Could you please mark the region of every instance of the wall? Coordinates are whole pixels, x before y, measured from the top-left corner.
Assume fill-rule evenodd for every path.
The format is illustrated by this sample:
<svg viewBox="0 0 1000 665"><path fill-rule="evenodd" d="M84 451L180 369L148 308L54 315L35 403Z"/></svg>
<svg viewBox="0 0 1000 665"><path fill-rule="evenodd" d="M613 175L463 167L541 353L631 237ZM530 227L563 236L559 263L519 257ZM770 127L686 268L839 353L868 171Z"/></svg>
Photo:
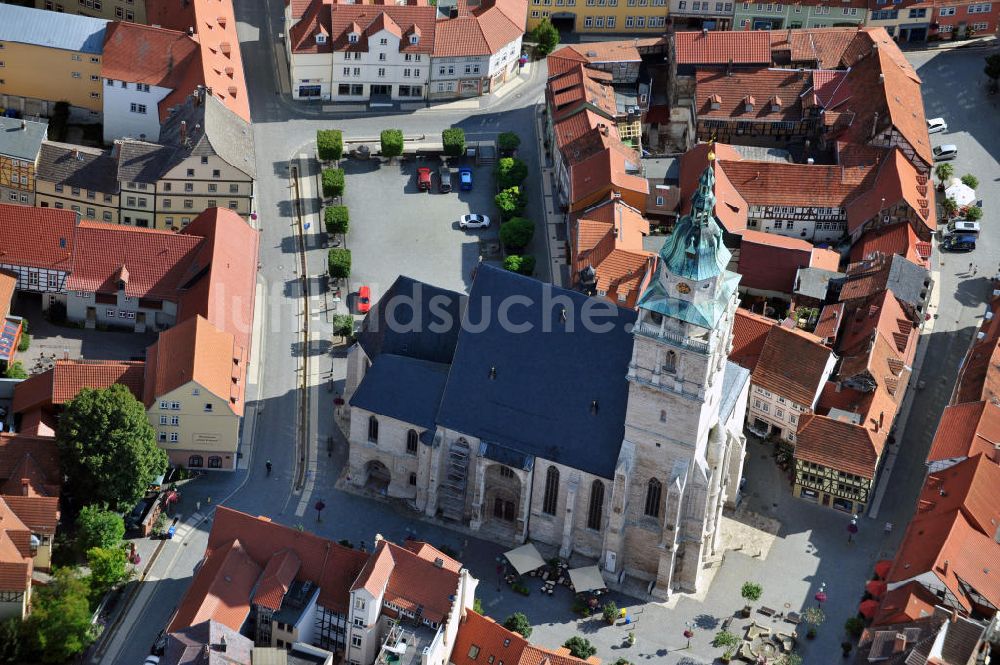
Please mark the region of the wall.
<svg viewBox="0 0 1000 665"><path fill-rule="evenodd" d="M23 618L27 612L27 605L30 598L30 587L29 591L23 595L21 601L0 601L0 620L10 617L14 617Z"/></svg>
<svg viewBox="0 0 1000 665"><path fill-rule="evenodd" d="M125 182L120 195L120 223L147 228L154 228L155 224L155 208L156 184Z"/></svg>
<svg viewBox="0 0 1000 665"><path fill-rule="evenodd" d="M320 99L328 101L331 97L331 69L332 63L330 54L303 54L290 54L292 91L293 99L311 99L301 95L300 86L305 85L311 86L320 85Z"/></svg>
<svg viewBox="0 0 1000 665"><path fill-rule="evenodd" d="M79 213L84 218L115 223L119 221L118 198L117 194L110 194L83 189L72 188L39 179L36 183L36 205L40 207L48 207L60 209L71 209Z"/></svg>
<svg viewBox="0 0 1000 665"><path fill-rule="evenodd" d="M628 0L531 0L529 7L526 31L532 31L544 17L550 18L554 15L575 15L574 32L578 33L633 34L656 35L664 31L668 11L667 0L637 0L631 5ZM627 19L632 16L631 26ZM609 18L614 19L609 26ZM641 17L642 25L638 25Z"/></svg>
<svg viewBox="0 0 1000 665"><path fill-rule="evenodd" d="M208 458L213 455L222 457L222 469L230 470L235 467L239 433L240 417L231 410L228 399L221 398L211 393L203 387L193 381L156 398L147 411L150 424L157 432L157 439L160 447L167 451L172 461L180 461L184 466L188 466L188 457L194 453L204 457L204 468L208 468ZM161 414L169 419L174 416L179 417L179 425L160 425ZM180 401L180 410L169 409L169 402ZM205 411L205 404L212 404L211 411ZM170 441L172 434L176 434L176 441ZM161 407L164 402L168 403L166 408Z"/></svg>
<svg viewBox="0 0 1000 665"><path fill-rule="evenodd" d="M109 143L118 138L131 138L153 142L158 141L160 128L158 103L170 93L172 89L156 86L149 86L148 92L140 91L136 83L117 80L104 79L104 101L103 105L104 121L104 142ZM133 104L144 106L144 112L135 112L131 110Z"/></svg>
<svg viewBox="0 0 1000 665"><path fill-rule="evenodd" d="M36 176L35 163L27 160L15 159L5 155L0 155L0 203L35 205L35 188Z"/></svg>
<svg viewBox="0 0 1000 665"><path fill-rule="evenodd" d="M1 56L4 66L0 71L4 83L0 87L0 94L52 101L67 101L70 105L84 110L93 115L92 121L99 121L102 108L101 56L97 55L5 41ZM43 77L37 72L45 72Z"/></svg>
<svg viewBox="0 0 1000 665"><path fill-rule="evenodd" d="M213 207L229 208L246 217L252 212L253 190L253 180L238 167L230 164L217 155L205 157L191 156L164 174L156 185L155 208L155 227L163 229L186 227L185 218L189 221L206 209Z"/></svg>
<svg viewBox="0 0 1000 665"><path fill-rule="evenodd" d="M66 294L67 320L87 323L91 328L97 325L128 329L137 332L164 329L173 325L176 321L176 303L162 300L162 310L140 307L138 298L127 298L121 290L115 294L116 302L106 304L97 302L96 294L92 292L79 292L73 291ZM93 308L93 317L88 320L87 308ZM145 318L142 325L142 314Z"/></svg>
<svg viewBox="0 0 1000 665"><path fill-rule="evenodd" d="M752 385L748 415L748 424L753 427L757 426L755 422L759 417L770 425L778 425L781 429L781 438L794 445L798 422L800 415L811 413L811 407L804 405L800 405L764 389L760 386Z"/></svg>
<svg viewBox="0 0 1000 665"><path fill-rule="evenodd" d="M419 462L418 457L426 446L418 441L416 454L406 453L407 434L412 429L419 435L423 430L402 421L376 414L351 406L349 460L352 478L355 486L364 486L367 477L366 468L368 463L376 460L384 464L389 471L391 479L387 494L392 497L415 500L420 486L419 476L417 484L411 486L409 479L411 473L418 473ZM377 443L370 442L368 438L369 417L375 416L379 422Z"/></svg>
<svg viewBox="0 0 1000 665"><path fill-rule="evenodd" d="M370 95L370 84L391 85L391 99L418 100L426 97L431 63L429 54L413 54L410 62L405 59L406 54L399 52L400 39L386 29L368 36L368 52L361 52L360 59L345 60L343 52L334 52L331 67L331 100L358 100L356 96L339 94L339 84L363 84L364 96ZM420 96L400 97L397 88L401 85L419 85L423 88ZM344 68L350 68L350 75L344 76ZM385 54L385 60L379 60L379 54ZM379 70L384 70L384 76L379 76ZM410 75L405 76L407 69Z"/></svg>
<svg viewBox="0 0 1000 665"><path fill-rule="evenodd" d="M607 521L612 491L612 480L596 476L553 461L535 458L531 481L532 485L529 515L529 538L561 548L560 556L568 556L572 551L592 558L599 558L602 550L603 536L600 530L590 529L587 525L591 489L594 481L599 480L604 483L603 522ZM555 516L543 512L546 480L550 466L559 470L560 484ZM568 544L568 550L561 549Z"/></svg>

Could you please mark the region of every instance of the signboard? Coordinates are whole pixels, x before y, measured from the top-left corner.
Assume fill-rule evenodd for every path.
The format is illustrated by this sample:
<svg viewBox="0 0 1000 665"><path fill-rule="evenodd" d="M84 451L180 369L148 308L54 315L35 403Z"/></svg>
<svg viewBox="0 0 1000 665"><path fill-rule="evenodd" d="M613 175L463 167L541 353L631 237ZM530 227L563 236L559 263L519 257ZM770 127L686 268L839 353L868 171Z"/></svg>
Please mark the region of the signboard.
<svg viewBox="0 0 1000 665"><path fill-rule="evenodd" d="M193 435L193 444L210 445L219 443L220 438L218 434L198 433Z"/></svg>

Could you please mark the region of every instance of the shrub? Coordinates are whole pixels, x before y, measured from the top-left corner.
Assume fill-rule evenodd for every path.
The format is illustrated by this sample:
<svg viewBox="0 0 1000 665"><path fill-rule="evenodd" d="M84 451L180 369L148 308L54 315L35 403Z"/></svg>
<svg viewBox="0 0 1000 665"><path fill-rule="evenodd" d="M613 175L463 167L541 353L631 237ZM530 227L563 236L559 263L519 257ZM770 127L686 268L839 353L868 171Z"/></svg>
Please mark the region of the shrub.
<svg viewBox="0 0 1000 665"><path fill-rule="evenodd" d="M346 279L350 275L351 267L351 253L349 249L341 248L334 248L329 250L328 255L328 265L329 273L332 278Z"/></svg>
<svg viewBox="0 0 1000 665"><path fill-rule="evenodd" d="M533 274L536 263L535 257L531 255L521 255L513 254L506 257L504 261L504 268L509 271L528 276Z"/></svg>
<svg viewBox="0 0 1000 665"><path fill-rule="evenodd" d="M349 212L347 207L342 205L328 206L324 212L324 219L327 233L332 234L347 234L349 226Z"/></svg>
<svg viewBox="0 0 1000 665"><path fill-rule="evenodd" d="M741 640L736 635L726 630L721 630L713 637L712 646L717 648L737 646Z"/></svg>
<svg viewBox="0 0 1000 665"><path fill-rule="evenodd" d="M803 621L813 627L820 625L825 619L825 614L822 609L815 607L810 607L803 611L802 616Z"/></svg>
<svg viewBox="0 0 1000 665"><path fill-rule="evenodd" d="M517 216L523 211L526 205L526 197L520 187L515 186L503 190L495 196L495 203L500 213L503 222Z"/></svg>
<svg viewBox="0 0 1000 665"><path fill-rule="evenodd" d="M349 314L338 314L333 317L333 334L343 338L349 338L353 335L354 327L354 318Z"/></svg>
<svg viewBox="0 0 1000 665"><path fill-rule="evenodd" d="M509 157L504 157L499 160L496 168L497 186L502 190L519 185L528 177L528 168L525 162L521 160Z"/></svg>
<svg viewBox="0 0 1000 665"><path fill-rule="evenodd" d="M935 172L940 182L945 182L954 175L954 167L950 164L944 163L939 165L935 168Z"/></svg>
<svg viewBox="0 0 1000 665"><path fill-rule="evenodd" d="M339 197L343 196L345 186L344 171L338 168L328 168L322 170L322 188L324 197L329 198Z"/></svg>
<svg viewBox="0 0 1000 665"><path fill-rule="evenodd" d="M31 342L31 335L25 332L22 334L18 344L17 349L20 353L28 350L30 346Z"/></svg>
<svg viewBox="0 0 1000 665"><path fill-rule="evenodd" d="M404 139L402 130L398 129L386 129L381 132L380 139L382 156L391 159L400 155L403 153Z"/></svg>
<svg viewBox="0 0 1000 665"><path fill-rule="evenodd" d="M94 505L83 507L78 516L76 522L77 529L76 542L80 552L84 553L93 548L100 548L105 549L114 547L120 544L125 533L125 525L122 517L118 514Z"/></svg>
<svg viewBox="0 0 1000 665"><path fill-rule="evenodd" d="M464 130L456 127L446 129L442 131L442 139L444 154L455 157L461 157L465 152L466 144Z"/></svg>
<svg viewBox="0 0 1000 665"><path fill-rule="evenodd" d="M15 361L9 364L4 374L6 378L15 379L24 379L28 378L28 375L20 361Z"/></svg>
<svg viewBox="0 0 1000 665"><path fill-rule="evenodd" d="M965 208L963 216L966 220L971 221L977 221L981 219L983 215L982 209L975 205L970 205Z"/></svg>
<svg viewBox="0 0 1000 665"><path fill-rule="evenodd" d="M860 637L864 629L865 624L863 620L856 616L846 619L844 626L845 632L853 638L856 639Z"/></svg>
<svg viewBox="0 0 1000 665"><path fill-rule="evenodd" d="M520 594L524 596L529 596L530 592L529 588L523 583L516 583L511 586L513 591Z"/></svg>
<svg viewBox="0 0 1000 665"><path fill-rule="evenodd" d="M532 627L526 615L520 612L516 612L508 616L503 623L504 627L513 632L519 633L525 638L529 638L532 632Z"/></svg>
<svg viewBox="0 0 1000 665"><path fill-rule="evenodd" d="M572 656L585 660L596 653L596 648L587 639L580 636L572 636L562 646L569 649Z"/></svg>
<svg viewBox="0 0 1000 665"><path fill-rule="evenodd" d="M979 180L975 175L967 173L961 176L961 182L972 189L977 189L979 185Z"/></svg>
<svg viewBox="0 0 1000 665"><path fill-rule="evenodd" d="M629 660L623 657L619 657L615 662L614 665L634 665Z"/></svg>
<svg viewBox="0 0 1000 665"><path fill-rule="evenodd" d="M320 160L325 162L336 161L342 157L343 151L343 143L342 132L339 130L317 130L317 153Z"/></svg>
<svg viewBox="0 0 1000 665"><path fill-rule="evenodd" d="M548 18L543 18L534 31L534 37L537 44L537 49L540 55L545 56L552 52L559 43L559 32L552 24Z"/></svg>
<svg viewBox="0 0 1000 665"><path fill-rule="evenodd" d="M535 225L531 220L521 217L515 217L500 226L499 237L502 244L510 250L517 251L526 247L530 242L533 236Z"/></svg>
<svg viewBox="0 0 1000 665"><path fill-rule="evenodd" d="M943 200L941 205L943 210L948 216L952 216L957 212L958 206L954 199L946 197Z"/></svg>
<svg viewBox="0 0 1000 665"><path fill-rule="evenodd" d="M605 603L602 609L602 614L604 618L609 624L613 624L617 620L619 612L617 605L612 601Z"/></svg>
<svg viewBox="0 0 1000 665"><path fill-rule="evenodd" d="M519 135L514 132L504 132L498 135L497 142L498 149L503 153L509 154L518 148L521 142Z"/></svg>
<svg viewBox="0 0 1000 665"><path fill-rule="evenodd" d="M757 583L746 581L741 588L741 595L746 601L755 602L760 599L763 589L761 585Z"/></svg>

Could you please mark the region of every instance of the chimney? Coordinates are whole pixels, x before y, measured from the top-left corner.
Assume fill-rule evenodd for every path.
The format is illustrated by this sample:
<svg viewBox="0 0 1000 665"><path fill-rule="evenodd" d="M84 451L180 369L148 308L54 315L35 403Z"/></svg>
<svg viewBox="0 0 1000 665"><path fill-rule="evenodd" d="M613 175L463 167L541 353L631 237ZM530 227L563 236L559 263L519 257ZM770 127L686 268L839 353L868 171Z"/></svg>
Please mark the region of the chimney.
<svg viewBox="0 0 1000 665"><path fill-rule="evenodd" d="M810 157L808 158L807 159L807 164L810 165L814 165L814 162L815 164L814 158Z"/></svg>
<svg viewBox="0 0 1000 665"><path fill-rule="evenodd" d="M905 635L901 632L897 632L894 639L893 648L893 653L896 654L900 653L905 650L907 643Z"/></svg>
<svg viewBox="0 0 1000 665"><path fill-rule="evenodd" d="M880 84L884 84L884 75L885 74L881 73L879 75L879 82Z"/></svg>
<svg viewBox="0 0 1000 665"><path fill-rule="evenodd" d="M227 649L227 642L224 634L220 637L219 650L220 652L225 653Z"/></svg>
<svg viewBox="0 0 1000 665"><path fill-rule="evenodd" d="M702 35L707 37L708 31L707 27L703 27L702 30Z"/></svg>
<svg viewBox="0 0 1000 665"><path fill-rule="evenodd" d="M597 400L593 400L590 407L590 410L592 414L597 415L599 408L598 402Z"/></svg>
<svg viewBox="0 0 1000 665"><path fill-rule="evenodd" d="M994 535L994 541L999 544L1000 544L1000 525L998 525Z"/></svg>
<svg viewBox="0 0 1000 665"><path fill-rule="evenodd" d="M873 116L871 132L870 139L874 139L877 132L878 123L879 117L879 113L876 111Z"/></svg>
<svg viewBox="0 0 1000 665"><path fill-rule="evenodd" d="M64 361L68 361L69 360L69 356L68 349L64 349L63 358Z"/></svg>
<svg viewBox="0 0 1000 665"><path fill-rule="evenodd" d="M953 607L951 611L950 620L951 624L957 622L958 618L958 613L957 608Z"/></svg>
<svg viewBox="0 0 1000 665"><path fill-rule="evenodd" d="M727 77L732 77L733 59L731 58L727 61L726 74Z"/></svg>
<svg viewBox="0 0 1000 665"><path fill-rule="evenodd" d="M187 33L189 37L193 37L194 33L194 27L189 27L187 31Z"/></svg>
<svg viewBox="0 0 1000 665"><path fill-rule="evenodd" d="M182 120L180 123L180 139L181 143L185 143L187 139L187 122Z"/></svg>

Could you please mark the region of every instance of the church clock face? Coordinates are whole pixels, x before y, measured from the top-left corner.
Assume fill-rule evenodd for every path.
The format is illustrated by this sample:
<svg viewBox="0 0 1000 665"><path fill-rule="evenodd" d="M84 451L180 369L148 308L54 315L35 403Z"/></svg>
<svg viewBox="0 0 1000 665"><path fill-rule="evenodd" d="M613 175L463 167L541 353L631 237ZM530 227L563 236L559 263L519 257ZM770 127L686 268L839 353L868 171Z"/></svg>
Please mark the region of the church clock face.
<svg viewBox="0 0 1000 665"><path fill-rule="evenodd" d="M678 292L685 295L691 293L691 288L688 284L684 282L680 282L676 287Z"/></svg>

